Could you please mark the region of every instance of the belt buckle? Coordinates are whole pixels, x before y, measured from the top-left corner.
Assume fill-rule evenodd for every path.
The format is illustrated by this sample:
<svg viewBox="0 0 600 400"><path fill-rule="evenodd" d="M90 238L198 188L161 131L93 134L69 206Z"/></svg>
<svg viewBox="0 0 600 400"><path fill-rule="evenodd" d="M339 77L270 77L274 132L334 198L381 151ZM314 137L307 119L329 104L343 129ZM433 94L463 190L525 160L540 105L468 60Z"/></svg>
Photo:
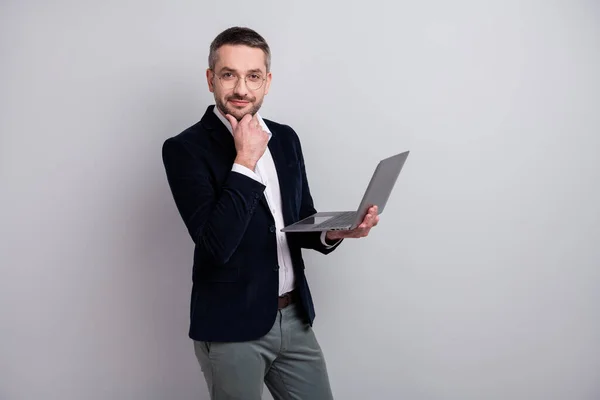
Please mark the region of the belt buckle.
<svg viewBox="0 0 600 400"><path fill-rule="evenodd" d="M280 299L284 300L284 304L279 307L281 309L285 308L291 304L291 295L289 292L279 297Z"/></svg>

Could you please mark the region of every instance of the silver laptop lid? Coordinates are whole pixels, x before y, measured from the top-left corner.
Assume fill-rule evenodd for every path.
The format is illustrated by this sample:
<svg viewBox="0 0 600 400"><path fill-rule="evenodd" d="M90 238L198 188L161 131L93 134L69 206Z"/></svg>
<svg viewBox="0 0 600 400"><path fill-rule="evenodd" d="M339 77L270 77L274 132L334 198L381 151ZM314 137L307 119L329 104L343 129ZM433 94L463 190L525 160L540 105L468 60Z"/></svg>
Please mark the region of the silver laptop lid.
<svg viewBox="0 0 600 400"><path fill-rule="evenodd" d="M410 152L406 151L387 158L380 161L376 168L363 197L357 211L357 217L354 226L361 223L369 208L374 205L378 205L378 214L381 214L384 210L393 188L408 156Z"/></svg>

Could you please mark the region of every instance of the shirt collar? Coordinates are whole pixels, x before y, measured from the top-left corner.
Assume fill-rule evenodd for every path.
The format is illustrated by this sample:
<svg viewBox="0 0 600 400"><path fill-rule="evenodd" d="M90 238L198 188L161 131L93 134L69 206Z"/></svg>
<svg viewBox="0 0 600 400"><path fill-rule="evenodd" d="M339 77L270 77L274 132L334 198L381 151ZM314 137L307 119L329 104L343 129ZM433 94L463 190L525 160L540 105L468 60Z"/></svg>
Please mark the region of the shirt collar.
<svg viewBox="0 0 600 400"><path fill-rule="evenodd" d="M219 108L215 105L213 109L213 111L215 114L227 128L232 135L233 131L230 123L222 114L218 109ZM267 126L261 116L257 112L257 117L261 126L262 129L268 133L269 138L271 138L272 134Z"/></svg>

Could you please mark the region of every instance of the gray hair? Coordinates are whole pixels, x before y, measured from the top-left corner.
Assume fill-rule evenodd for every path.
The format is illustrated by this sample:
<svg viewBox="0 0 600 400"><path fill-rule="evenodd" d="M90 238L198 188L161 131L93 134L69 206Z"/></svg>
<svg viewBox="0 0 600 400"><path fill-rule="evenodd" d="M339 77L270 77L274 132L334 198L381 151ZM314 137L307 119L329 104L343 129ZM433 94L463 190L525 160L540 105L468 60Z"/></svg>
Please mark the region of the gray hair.
<svg viewBox="0 0 600 400"><path fill-rule="evenodd" d="M217 60L217 50L224 45L244 45L249 47L262 49L265 54L266 70L267 74L270 70L271 58L270 48L264 38L252 29L243 27L231 27L220 33L211 43L208 61L210 69L214 70Z"/></svg>

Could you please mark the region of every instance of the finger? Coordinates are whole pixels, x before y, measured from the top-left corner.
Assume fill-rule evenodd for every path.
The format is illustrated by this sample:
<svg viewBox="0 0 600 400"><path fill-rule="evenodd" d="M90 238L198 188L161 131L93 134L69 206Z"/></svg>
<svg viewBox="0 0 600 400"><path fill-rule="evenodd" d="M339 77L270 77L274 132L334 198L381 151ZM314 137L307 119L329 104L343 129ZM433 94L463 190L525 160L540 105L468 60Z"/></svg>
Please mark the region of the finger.
<svg viewBox="0 0 600 400"><path fill-rule="evenodd" d="M232 127L232 129L234 132L238 124L238 121L232 115L228 114L226 116L227 119L230 123Z"/></svg>
<svg viewBox="0 0 600 400"><path fill-rule="evenodd" d="M361 229L364 230L369 230L378 224L378 220L376 216L375 218L372 218L367 221Z"/></svg>
<svg viewBox="0 0 600 400"><path fill-rule="evenodd" d="M248 126L252 118L251 114L245 114L241 120L240 120L239 124L244 126Z"/></svg>
<svg viewBox="0 0 600 400"><path fill-rule="evenodd" d="M378 215L376 214L369 214L368 221L371 225L375 223L376 223L377 219L378 219Z"/></svg>
<svg viewBox="0 0 600 400"><path fill-rule="evenodd" d="M373 214L372 207L368 209L366 214L364 215L363 222L366 222L369 217L373 216Z"/></svg>
<svg viewBox="0 0 600 400"><path fill-rule="evenodd" d="M356 230L360 230L365 229L370 227L374 218L368 214L367 214L363 220L355 229Z"/></svg>
<svg viewBox="0 0 600 400"><path fill-rule="evenodd" d="M372 215L369 217L368 226L370 228L374 226L378 223L379 219L380 218L376 215Z"/></svg>
<svg viewBox="0 0 600 400"><path fill-rule="evenodd" d="M360 226L362 228L366 228L371 224L373 219L373 215L369 213L365 216L365 217L363 221Z"/></svg>

